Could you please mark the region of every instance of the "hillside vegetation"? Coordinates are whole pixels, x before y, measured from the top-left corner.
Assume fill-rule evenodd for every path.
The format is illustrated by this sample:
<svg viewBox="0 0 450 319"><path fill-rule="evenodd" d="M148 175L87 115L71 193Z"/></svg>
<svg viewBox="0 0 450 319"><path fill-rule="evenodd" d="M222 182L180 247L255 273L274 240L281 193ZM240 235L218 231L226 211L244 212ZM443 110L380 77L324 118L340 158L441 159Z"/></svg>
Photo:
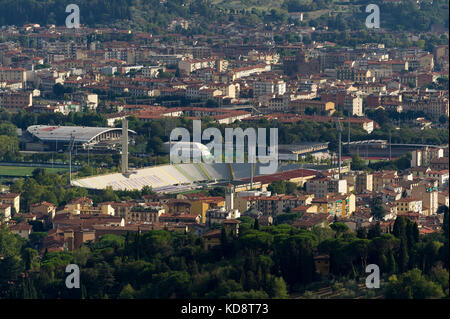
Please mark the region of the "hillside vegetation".
<svg viewBox="0 0 450 319"><path fill-rule="evenodd" d="M367 15L364 8L370 3L377 3L380 7L381 27L392 30L429 31L433 25L438 25L448 28L448 22L449 4L448 0L436 0L431 3L427 2L416 3L415 1L407 0L400 4L391 4L370 0L348 1L320 0L315 1L307 0L287 0L283 1L263 0L244 0L240 1L210 0L169 0L165 1L155 0L79 0L81 24L92 26L109 26L124 27L160 34L167 32L167 27L175 18L184 18L191 22L189 29L184 31L190 34L206 34L221 33L220 24L235 22L253 27L260 23L265 23L267 27L295 22L289 19L289 12L305 12L303 24L313 26L320 24L336 29L337 23L339 30L356 30L364 28L364 22ZM26 23L31 23L64 25L67 14L64 9L73 0L0 0L0 25L22 25Z"/></svg>

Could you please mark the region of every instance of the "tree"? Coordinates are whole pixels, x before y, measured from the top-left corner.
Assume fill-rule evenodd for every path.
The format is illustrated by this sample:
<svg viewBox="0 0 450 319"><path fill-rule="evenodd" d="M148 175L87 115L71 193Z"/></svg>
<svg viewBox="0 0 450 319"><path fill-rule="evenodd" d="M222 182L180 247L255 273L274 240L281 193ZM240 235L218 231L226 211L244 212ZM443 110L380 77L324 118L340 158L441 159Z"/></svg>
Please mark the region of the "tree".
<svg viewBox="0 0 450 319"><path fill-rule="evenodd" d="M17 137L17 128L14 124L6 122L4 123L0 123L0 135L6 135L12 137Z"/></svg>
<svg viewBox="0 0 450 319"><path fill-rule="evenodd" d="M380 199L378 198L373 198L370 204L371 212L371 214L375 219L379 221L384 219L384 217L386 214L386 210L382 204Z"/></svg>
<svg viewBox="0 0 450 319"><path fill-rule="evenodd" d="M256 218L254 224L254 228L255 230L259 230L259 223L258 218Z"/></svg>
<svg viewBox="0 0 450 319"><path fill-rule="evenodd" d="M403 274L398 278L394 275L390 277L386 291L386 297L389 299L419 299L440 298L444 297L442 287L423 276L420 270L415 268Z"/></svg>
<svg viewBox="0 0 450 319"><path fill-rule="evenodd" d="M11 292L9 283L18 280L21 272L23 271L23 265L22 261L20 257L15 255L7 256L0 260L0 297L8 297Z"/></svg>
<svg viewBox="0 0 450 319"><path fill-rule="evenodd" d="M367 167L364 161L360 158L359 154L354 154L352 155L351 166L351 170L360 171L358 170L363 170Z"/></svg>
<svg viewBox="0 0 450 319"><path fill-rule="evenodd" d="M446 122L447 124L449 120L448 116L444 115L441 115L439 118L439 123L442 125L446 124Z"/></svg>
<svg viewBox="0 0 450 319"><path fill-rule="evenodd" d="M388 273L395 273L397 270L396 264L394 256L392 249L391 249L387 255L387 269L386 269Z"/></svg>
<svg viewBox="0 0 450 319"><path fill-rule="evenodd" d="M19 159L20 158L18 137L13 137L6 135L0 135L0 161L15 161Z"/></svg>
<svg viewBox="0 0 450 319"><path fill-rule="evenodd" d="M145 185L141 190L141 194L144 195L152 195L155 193L153 192L151 187L147 185Z"/></svg>
<svg viewBox="0 0 450 319"><path fill-rule="evenodd" d="M117 195L112 188L113 187L107 187L103 192L102 197L102 201L106 202L113 201L118 201L119 199Z"/></svg>
<svg viewBox="0 0 450 319"><path fill-rule="evenodd" d="M35 250L31 248L25 248L24 252L23 253L23 258L25 265L25 269L28 270L32 269L35 264L37 260L38 252Z"/></svg>
<svg viewBox="0 0 450 319"><path fill-rule="evenodd" d="M367 236L367 228L365 227L359 227L357 230L357 236L358 238L365 239Z"/></svg>
<svg viewBox="0 0 450 319"><path fill-rule="evenodd" d="M53 93L58 97L62 97L66 91L65 87L62 84L58 83L53 86Z"/></svg>
<svg viewBox="0 0 450 319"><path fill-rule="evenodd" d="M370 239L381 236L381 229L380 224L379 222L375 222L377 223L373 225L369 228L367 235L367 238Z"/></svg>
<svg viewBox="0 0 450 319"><path fill-rule="evenodd" d="M333 229L336 233L336 237L339 237L339 235L344 233L348 231L349 229L349 227L345 224L341 222L336 222L332 224L331 223L330 228Z"/></svg>
<svg viewBox="0 0 450 319"><path fill-rule="evenodd" d="M449 211L448 207L444 206L444 215L443 224L442 228L444 233L444 236L448 242L449 238Z"/></svg>
<svg viewBox="0 0 450 319"><path fill-rule="evenodd" d="M430 279L434 282L441 285L442 289L446 294L446 298L448 298L449 288L449 274L448 270L444 268L440 264L438 265L433 267L430 272Z"/></svg>
<svg viewBox="0 0 450 319"><path fill-rule="evenodd" d="M400 246L397 260L397 264L399 268L399 271L402 272L406 271L409 259L408 251L407 246L406 240L402 238L400 244Z"/></svg>
<svg viewBox="0 0 450 319"><path fill-rule="evenodd" d="M229 241L228 239L228 235L226 231L225 227L222 227L221 232L221 237L220 242L221 240L221 245L225 246L227 245Z"/></svg>
<svg viewBox="0 0 450 319"><path fill-rule="evenodd" d="M119 295L119 299L134 299L135 291L131 285L129 284L128 284L124 286Z"/></svg>
<svg viewBox="0 0 450 319"><path fill-rule="evenodd" d="M290 194L294 193L297 189L297 184L292 182L287 182L286 185L286 194Z"/></svg>
<svg viewBox="0 0 450 319"><path fill-rule="evenodd" d="M405 237L406 235L406 227L407 221L406 217L402 216L400 216L395 219L395 220L393 228L393 233L395 237L400 238Z"/></svg>
<svg viewBox="0 0 450 319"><path fill-rule="evenodd" d="M286 182L283 180L273 181L268 187L267 190L273 193L280 194L286 194Z"/></svg>
<svg viewBox="0 0 450 319"><path fill-rule="evenodd" d="M273 277L271 281L270 292L270 294L271 298L276 299L285 299L289 298L285 281L282 277Z"/></svg>

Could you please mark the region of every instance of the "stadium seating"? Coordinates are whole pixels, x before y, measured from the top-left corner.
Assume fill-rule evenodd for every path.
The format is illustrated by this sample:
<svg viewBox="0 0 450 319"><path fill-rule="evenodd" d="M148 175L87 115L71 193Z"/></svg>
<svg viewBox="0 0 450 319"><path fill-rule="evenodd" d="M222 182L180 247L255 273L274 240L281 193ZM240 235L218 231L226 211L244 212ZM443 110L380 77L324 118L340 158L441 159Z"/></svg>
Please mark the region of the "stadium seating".
<svg viewBox="0 0 450 319"><path fill-rule="evenodd" d="M196 182L207 181L226 181L231 179L229 167L228 163L215 163L211 164L201 163L202 164L194 163L190 164L162 165L138 169L126 175L119 173L108 174L77 179L72 182L73 185L92 189L104 189L111 186L114 190L127 190L140 189L145 186L150 186L155 190L167 192L173 192L194 187ZM247 163L232 163L233 172L236 179L250 178L251 173L250 169L251 165ZM255 176L259 175L259 164L256 164L255 171Z"/></svg>

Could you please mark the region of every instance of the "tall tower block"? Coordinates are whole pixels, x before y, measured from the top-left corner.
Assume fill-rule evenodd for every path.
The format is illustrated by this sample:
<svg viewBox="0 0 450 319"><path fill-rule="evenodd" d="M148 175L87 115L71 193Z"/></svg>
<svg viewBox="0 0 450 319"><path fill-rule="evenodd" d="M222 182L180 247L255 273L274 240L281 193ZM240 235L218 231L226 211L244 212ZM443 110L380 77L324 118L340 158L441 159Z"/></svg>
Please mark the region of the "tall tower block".
<svg viewBox="0 0 450 319"><path fill-rule="evenodd" d="M128 173L128 123L126 117L122 122L122 143L121 166L121 170L122 174L124 174Z"/></svg>

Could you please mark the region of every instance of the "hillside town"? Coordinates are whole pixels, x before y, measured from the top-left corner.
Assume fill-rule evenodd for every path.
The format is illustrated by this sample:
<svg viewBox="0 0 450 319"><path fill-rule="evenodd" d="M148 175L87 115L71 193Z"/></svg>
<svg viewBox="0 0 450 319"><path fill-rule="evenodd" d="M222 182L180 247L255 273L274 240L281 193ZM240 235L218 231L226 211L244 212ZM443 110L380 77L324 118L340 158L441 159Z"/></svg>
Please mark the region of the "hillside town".
<svg viewBox="0 0 450 319"><path fill-rule="evenodd" d="M434 53L416 49L387 49L381 44L366 44L353 49L336 47L331 43L291 44L276 47L270 42L274 34L256 33L254 43L220 46L221 38L217 35L210 44L200 37L192 39L175 34L169 35L174 44L168 46L161 38L144 33L136 33L131 41L95 42L95 35L125 32L120 30L83 28L75 30L31 24L20 28L8 27L1 30L1 38L28 35L35 43L34 48L24 48L17 42L0 42L0 107L9 112L66 113L77 111L113 109L105 115L111 128L119 120L132 116L144 121L182 116L192 119L208 116L220 123L230 124L236 121L256 121L264 118L270 120L331 122L336 111L349 117L348 121L370 134L378 124L364 115L367 110L385 110L421 112L431 120L427 122L420 118L414 119L416 125L436 125L440 117L449 115L448 91L425 88L448 75L448 45L436 47ZM54 227L43 249L60 249L77 246L102 234L163 228L194 231L208 236L206 225L213 224L210 219L220 223L248 214L263 219L263 224L270 224L275 217L286 212L298 212L304 215L294 223L298 228L330 223L336 218L343 219L353 230L376 222L370 214L369 201L378 197L387 213L381 224L386 230L398 214L407 214L419 222L421 232L433 232L439 229L438 206L448 204L448 147L417 149L408 171L383 171L371 173L348 171L339 176L336 171L316 172L306 171L287 180L306 190L294 195L270 194L264 181L271 176L262 177L259 188L237 192L232 186L232 200L198 195L178 195L176 199L161 195L136 201L92 204L88 199L74 199L62 208L44 202L25 207L11 204L6 198L14 198L14 203L20 203L20 194L2 194L2 209L13 230L28 237L31 228L26 222L16 225L9 221L13 207L18 214L23 213L26 221L36 220ZM72 91L62 100L54 98L54 87L58 84ZM110 92L123 97L122 102L105 100L102 92ZM228 39L239 38L240 31L230 26ZM213 210L222 208L225 212L216 220ZM182 100L195 102L180 107ZM78 237L77 245L67 243ZM280 57L279 50L291 53Z"/></svg>

